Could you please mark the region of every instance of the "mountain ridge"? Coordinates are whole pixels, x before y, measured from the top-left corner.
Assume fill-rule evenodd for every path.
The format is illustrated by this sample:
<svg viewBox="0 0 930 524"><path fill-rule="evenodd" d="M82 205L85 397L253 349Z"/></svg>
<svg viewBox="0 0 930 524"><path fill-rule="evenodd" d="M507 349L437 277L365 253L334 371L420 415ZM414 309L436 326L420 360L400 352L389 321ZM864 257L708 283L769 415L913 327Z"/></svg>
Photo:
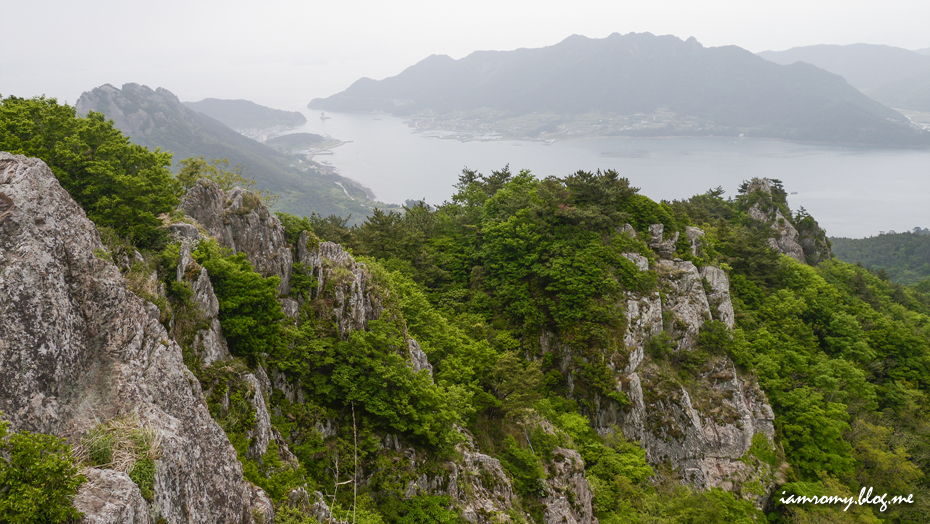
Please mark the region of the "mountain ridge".
<svg viewBox="0 0 930 524"><path fill-rule="evenodd" d="M179 162L188 157L227 158L232 165L245 164L245 176L256 180L258 187L280 195L278 209L301 215L317 214L362 217L370 213L373 203L362 189L355 186L350 180L325 172L313 164L306 165L303 171L296 167L298 160L234 131L216 119L185 106L173 93L162 87L153 90L147 86L127 82L120 90L109 83L84 93L75 105L78 113L83 115L92 110L101 112L134 142L153 149L159 147L174 154L173 165L176 170Z"/></svg>
<svg viewBox="0 0 930 524"><path fill-rule="evenodd" d="M924 53L891 46L868 44L830 45L818 45L797 47L782 51L763 51L757 55L776 63L784 65L802 61L843 77L854 87L878 101L891 107L920 111L930 111L930 56Z"/></svg>
<svg viewBox="0 0 930 524"><path fill-rule="evenodd" d="M335 111L383 111L397 115L471 113L490 110L507 117L548 112L566 116L592 112L622 115L648 114L664 110L674 114L664 129L669 136L693 132L809 141L890 145L930 145L930 136L909 127L907 118L856 91L842 78L806 64L777 65L736 46L705 48L693 37L685 41L671 35L657 36L647 33L613 34L600 40L574 35L550 47L509 51L476 51L459 60L435 54L384 80L361 79L339 94L312 100L307 107ZM699 120L697 124L685 122L690 118Z"/></svg>
<svg viewBox="0 0 930 524"><path fill-rule="evenodd" d="M182 102L185 106L219 121L231 128L236 130L269 128L277 126L294 127L306 124L306 117L298 111L289 111L262 106L254 102L242 99L231 100L212 98L207 98L197 102Z"/></svg>

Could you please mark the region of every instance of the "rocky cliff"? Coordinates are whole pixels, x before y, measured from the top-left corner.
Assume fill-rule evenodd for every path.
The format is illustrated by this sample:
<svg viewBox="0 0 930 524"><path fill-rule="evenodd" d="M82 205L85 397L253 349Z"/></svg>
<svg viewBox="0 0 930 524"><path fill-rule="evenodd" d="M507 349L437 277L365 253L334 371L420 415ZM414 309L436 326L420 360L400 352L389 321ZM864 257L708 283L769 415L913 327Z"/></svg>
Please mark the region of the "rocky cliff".
<svg viewBox="0 0 930 524"><path fill-rule="evenodd" d="M628 364L615 372L621 389L628 395L631 405L624 408L607 399L600 399L592 417L598 433L607 434L620 430L626 438L639 441L652 465L669 464L676 478L701 489L717 487L738 492L761 507L775 484L776 472L766 464L744 460L755 440L762 438L767 446L775 447L774 414L764 394L752 378L738 372L730 359L722 354L703 355L701 367L687 380L682 380L673 362L687 361L687 353L698 351L698 336L713 320L732 330L735 321L727 273L715 266L696 267L692 262L673 257L678 236L664 240L662 224L650 227L650 245L658 256L651 268L647 258L633 253L625 254L642 271L656 273L657 289L647 294L631 293L626 298L627 327L624 338ZM541 339L542 352L557 352L566 364L566 349L551 332ZM700 229L689 227L687 232L693 255L699 255L704 234ZM763 487L750 490L742 490L747 485Z"/></svg>
<svg viewBox="0 0 930 524"><path fill-rule="evenodd" d="M160 439L160 456L156 462L153 500L144 502L137 487L123 474L92 470L75 501L88 522L199 522L252 523L253 499L263 497L242 477L242 467L226 436L209 415L198 382L184 364L181 349L159 322L159 308L130 292L121 273L109 258L94 226L64 190L46 165L38 160L0 153L0 190L13 205L0 223L0 408L15 428L60 435L77 444L88 431L106 421L131 415Z"/></svg>
<svg viewBox="0 0 930 524"><path fill-rule="evenodd" d="M250 201L247 192L237 189L225 193L210 181L202 180L185 196L180 206L192 224L176 223L169 226L182 244L178 273L181 280L187 272L181 267L191 267L188 244L202 231L233 251L244 253L256 269L267 276L279 276L282 280L281 292L296 270L316 280L315 289L305 296L280 296L282 307L295 322L299 320L298 310L311 301L318 314L332 322L340 338L347 339L353 331L366 330L370 321L381 318L388 298L365 264L358 262L338 244L322 241L303 231L296 246L287 245L282 224L259 202ZM485 523L510 520L510 514L518 507L511 480L497 459L480 452L469 435L462 430L466 441L458 446L459 459L443 463L433 474L423 473L430 457L393 435L384 435L379 453L393 460L402 456L409 466L395 472L396 480L405 479L404 496L410 498L422 493L449 496L460 514L470 522ZM251 441L247 456L259 461L274 439L280 454L290 460L288 444L270 422L269 411L279 409L269 401L277 392L290 402L300 402L309 395L285 373L273 367L267 371L260 366L253 373L237 372L235 380L250 403L255 416L255 424L248 434ZM560 457L571 459L566 463L554 462L545 504L547 523L576 522L586 524L592 523L591 493L583 474L585 464L575 450L562 450ZM406 356L413 370L433 373L428 358L414 338L406 335ZM335 434L335 420L319 420L318 433L324 438ZM202 315L207 319L215 317L208 292L206 298L197 300ZM565 493L568 488L582 495L582 504L568 504ZM319 510L328 515L329 510L321 493L313 494ZM222 354L222 350L203 350L200 355L202 365L215 363L204 355ZM199 269L188 280L196 290L205 270ZM226 390L220 402L228 413L231 388ZM364 474L361 484L368 484L377 471ZM206 394L209 399L213 392L209 389Z"/></svg>
<svg viewBox="0 0 930 524"><path fill-rule="evenodd" d="M748 212L751 218L770 225L772 236L769 240L769 245L772 249L782 253L800 262L815 265L832 257L830 246L825 233L813 218L802 210L797 219L797 225L792 219L791 213L784 198L784 191L774 187L774 182L769 179L754 178L747 184L744 194L751 203ZM782 198L778 198L780 192Z"/></svg>
<svg viewBox="0 0 930 524"><path fill-rule="evenodd" d="M402 327L402 343L394 348L414 371L434 374L428 355L405 329L390 289L372 269L341 247L303 230L296 245L288 244L283 225L254 195L240 189L224 192L213 182L199 181L165 225L177 249L177 268L162 281L190 287L186 315L168 314L136 295L113 260L128 274L132 262L107 252L94 227L40 161L3 154L0 159L0 405L15 428L60 435L79 445L91 430L108 421L130 419L158 436L160 443L153 494L148 500L124 471L91 468L75 502L88 522L272 522L276 509L267 493L243 478L243 462L268 476L300 468L294 434L309 434L323 442L334 442L344 424L331 412L318 410L297 433L281 430L293 414L288 406L305 404L314 393L287 369L231 356L224 337L211 275L191 255L201 241L211 237L232 251L244 254L259 274L280 277L278 302L298 329L308 309L342 341L387 317ZM774 446L773 413L754 379L739 372L727 356L701 345L702 332L733 329L735 319L725 270L676 258L678 233L666 237L660 224L649 227L651 252L624 254L641 272L654 274L655 289L624 296L623 357L610 367L629 406L597 396L590 417L595 430L603 435L618 431L641 444L650 463L670 465L674 478L702 489L722 487L762 505L779 472L747 455L753 445ZM398 496L441 495L468 521L482 524L531 517L502 461L486 453L466 430L456 427L462 438L453 457L439 462L400 435L382 433L370 452L391 470L361 469L357 482L363 487L387 480L402 487ZM511 422L523 435L549 435L559 443L541 462L544 472L532 501L542 523L596 523L596 497L585 475L585 462L566 435L531 410ZM334 516L323 493L297 487L287 493L287 503L329 522ZM538 339L541 350L559 355L571 393L573 352L555 333L543 332ZM157 273L144 278L151 300L165 302L166 292ZM696 261L703 255L704 233L690 226L685 233ZM682 380L675 366L704 351L689 380Z"/></svg>

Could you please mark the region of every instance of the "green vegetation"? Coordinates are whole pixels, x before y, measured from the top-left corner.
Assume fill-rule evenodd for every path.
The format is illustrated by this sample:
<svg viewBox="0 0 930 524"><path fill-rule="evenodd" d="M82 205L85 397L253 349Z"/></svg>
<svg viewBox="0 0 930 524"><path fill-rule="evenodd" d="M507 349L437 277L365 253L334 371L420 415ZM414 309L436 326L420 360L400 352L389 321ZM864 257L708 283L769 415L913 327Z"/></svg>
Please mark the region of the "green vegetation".
<svg viewBox="0 0 930 524"><path fill-rule="evenodd" d="M191 158L228 159L231 166L245 166L240 175L255 180L257 188L280 196L275 206L280 210L301 215L316 213L326 215L353 216L355 221L361 221L370 211L373 204L364 191L348 180L335 175L327 175L316 165L285 154L236 132L219 121L186 107L171 93L164 89L153 90L137 84L126 84L120 89L105 85L84 93L76 105L78 112L95 111L106 112L111 107L121 107L123 115L106 115L117 119L116 126L136 144L173 153L176 170L181 160ZM341 182L345 189L334 183Z"/></svg>
<svg viewBox="0 0 930 524"><path fill-rule="evenodd" d="M153 246L165 240L158 215L174 210L182 190L169 171L171 155L156 148L153 152L132 143L101 114L92 112L86 117L78 118L73 107L58 104L55 99L9 97L0 101L0 150L40 158L48 164L62 185L98 226L111 227L121 236L140 246Z"/></svg>
<svg viewBox="0 0 930 524"><path fill-rule="evenodd" d="M63 439L51 435L35 434L25 431L9 433L9 423L0 419L0 523L53 524L70 522L83 516L71 504L78 488L86 480L79 473L77 462L68 446Z"/></svg>
<svg viewBox="0 0 930 524"><path fill-rule="evenodd" d="M319 148L329 140L320 135L309 133L293 133L268 139L265 144L273 148L284 152L293 153L313 147ZM330 145L336 142L330 141Z"/></svg>
<svg viewBox="0 0 930 524"><path fill-rule="evenodd" d="M863 268L825 257L816 267L801 264L768 248L773 229L752 219L747 210L755 204L777 209L807 232L820 230L811 216L788 213L784 189L776 181L772 196L750 191L747 183L729 200L719 188L683 201L655 203L613 170L542 179L505 168L485 175L465 169L451 201L435 209L412 201L400 212L376 210L363 224L352 226L339 217L278 215L293 250L304 232L311 250L324 240L342 243L356 262L324 259L322 271L295 263L288 298L297 302L297 319L285 318L279 299L279 279L259 276L242 253L233 255L209 239L195 247L189 276L206 267L219 302L219 319L234 359L202 366L189 348L203 321L193 310L190 285L175 281L180 246L170 243L139 267L125 261L129 281L156 269L168 292L161 311L203 390L211 413L235 448L246 478L269 493L285 522L308 522L299 508L284 509L292 488L323 491L338 518L367 522L458 522L460 509L453 498L425 492L421 480L444 489L465 445L498 459L515 492L512 519L541 521L555 470L580 457L594 496L594 513L602 523L804 521L917 522L930 511L930 398L930 284L907 289ZM683 473L662 462L650 464L643 448L618 429L591 428L596 415L633 408L622 372L632 357L624 339L632 319L626 305L632 296L655 296L665 302L673 292L659 276L649 228L662 223L666 241L679 234L671 256L702 266L713 265L727 272L737 326L731 330L718 320L703 323L692 351L679 351L672 334L680 328L671 312L662 316L665 332L648 339L640 374L646 404L671 408L646 412L646 430L684 438L671 413L684 391L706 420L738 427L745 422L719 402L735 392L712 390L711 383L731 381L734 362L741 378L759 383L774 411L775 442L757 434L741 462L759 473L751 479L733 479L732 490L696 491L680 483ZM772 486L791 493L843 495L871 485L894 494L914 493L915 505L895 505L882 514L873 508L806 508L770 502L763 513L753 503ZM113 431L110 424L94 429L85 440L86 464L111 467L125 448L134 461L125 470L150 498L154 448L135 443L133 433ZM498 472L480 468L474 472L456 469L462 491L500 488ZM259 399L267 404L273 430L267 449L256 448ZM109 251L97 255L122 262L133 247L112 230L104 230ZM260 364L272 375L277 388L260 396L255 378ZM706 233L696 255L683 235L687 226L698 226ZM413 338L428 357L432 372L413 369ZM365 317L349 317L357 306L360 281L366 292ZM650 268L642 272L632 260L642 256ZM204 159L191 159L189 166L209 166Z"/></svg>
<svg viewBox="0 0 930 524"><path fill-rule="evenodd" d="M189 190L202 178L206 178L217 183L219 187L225 191L230 190L237 186L249 190L253 189L256 183L254 180L246 178L243 174L245 167L242 163L231 168L228 158L214 159L209 162L202 156L198 158L190 158L183 160L179 163L178 180L185 190Z"/></svg>
<svg viewBox="0 0 930 524"><path fill-rule="evenodd" d="M397 300L409 331L428 353L438 382L466 387L472 408L467 423L481 449L500 459L531 516L555 444L580 450L601 522L638 522L661 516L671 522L752 521L760 516L750 502L716 489L698 494L670 484L651 485L653 472L636 444L594 435L588 423L594 399L612 399L622 408L629 401L617 392L606 363L622 363L627 355L620 340L627 318L612 306L625 291L648 292L656 288L655 273L635 271L621 252L655 256L641 241L650 223L664 223L667 236L693 224L707 233L700 257L693 256L687 244L677 246L677 256L701 265L712 263L728 270L738 327L730 333L718 322L706 323L698 338L698 348L683 356L657 336L649 345L654 362L673 371L662 379L695 387L694 376L716 359L728 354L742 370L754 373L776 412L777 447L757 437L744 460L771 471L787 459L786 486L812 493L857 492L861 486L881 485L904 492L928 493L925 403L930 347L928 308L920 293L884 281L864 269L833 260L812 268L778 255L766 246L772 230L747 215L752 204L784 207L784 190L776 183L773 197L746 191L727 201L721 188L682 202L656 203L640 195L615 173L578 173L567 178L538 180L525 172L515 175L504 169L487 176L465 171L452 202L437 209L409 205L403 214L378 211L363 225L345 229L319 218L284 220L290 238L309 227L323 240L339 240L358 254L373 256L391 273L384 283ZM896 507L881 515L869 508L856 508L858 518L910 522L926 508L917 504ZM814 514L844 517L828 508L802 509L774 504L767 510L773 522ZM556 426L556 436L543 437L525 418L528 409ZM568 392L561 351L571 350L572 393ZM563 348L546 347L540 337L545 332L556 334ZM762 485L754 481L743 486L744 493L759 493ZM639 232L635 239L621 230L625 222ZM797 220L813 221L802 213Z"/></svg>
<svg viewBox="0 0 930 524"><path fill-rule="evenodd" d="M287 335L282 321L285 317L277 300L277 289L281 279L277 277L263 278L253 270L244 253L230 255L214 241L201 242L192 255L197 262L207 269L216 295L220 303L219 317L230 351L234 355L258 359L264 354L273 354L284 350L288 343Z"/></svg>
<svg viewBox="0 0 930 524"><path fill-rule="evenodd" d="M916 227L913 231L901 233L890 232L864 239L830 238L834 254L841 260L851 263L858 263L877 271L878 277L905 285L915 284L920 281L930 279L930 229Z"/></svg>
<svg viewBox="0 0 930 524"><path fill-rule="evenodd" d="M154 499L155 460L160 457L160 444L155 432L142 426L136 414L125 417L113 419L93 428L84 436L76 452L80 462L87 467L106 468L127 473L131 479L140 489L143 498L150 502Z"/></svg>

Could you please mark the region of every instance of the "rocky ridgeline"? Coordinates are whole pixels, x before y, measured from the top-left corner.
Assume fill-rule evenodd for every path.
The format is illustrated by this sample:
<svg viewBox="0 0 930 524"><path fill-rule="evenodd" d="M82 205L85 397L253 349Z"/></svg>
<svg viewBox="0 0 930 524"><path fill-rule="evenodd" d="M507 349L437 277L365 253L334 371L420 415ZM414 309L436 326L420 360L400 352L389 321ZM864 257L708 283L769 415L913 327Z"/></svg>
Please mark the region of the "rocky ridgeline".
<svg viewBox="0 0 930 524"><path fill-rule="evenodd" d="M756 194L762 196L748 210L750 217L756 220L769 224L774 234L769 240L770 247L800 262L815 265L832 257L830 246L825 233L813 219L803 220L797 224L792 223L790 211L786 206L782 207L772 203L773 189L771 180L754 178L747 185L746 196Z"/></svg>
<svg viewBox="0 0 930 524"><path fill-rule="evenodd" d="M188 278L204 316L214 319L212 290L201 300L203 269L194 270L195 281L186 268L191 267L190 248L204 235L209 235L233 251L244 253L255 268L266 276L281 276L283 291L298 261L302 270L316 279L317 285L310 298L330 309L340 335L346 339L352 331L366 329L369 321L381 318L386 298L366 266L358 262L338 244L320 241L304 231L299 238L295 258L285 238L283 225L259 202L250 201L239 188L225 193L212 181L202 180L185 196L180 207L195 224L177 223L168 226L182 244L178 273L178 279ZM411 498L419 492L450 496L468 521L479 523L509 520L508 513L515 508L513 487L499 460L479 452L467 434L466 439L457 449L462 459L444 464L443 473L432 477L422 474L407 483L405 494ZM550 471L546 500L546 523L570 523L589 524L595 520L591 506L591 492L583 475L584 463L575 450L561 450L562 454L573 459ZM256 460L264 454L273 438L283 459L293 457L279 433L271 426L267 403L273 390L280 390L290 402L299 402L307 395L278 369L264 370L260 365L255 372L241 377L250 384L250 400L256 412L256 425L249 435L252 441L248 456ZM411 472L418 469L427 461L425 455L392 435L384 435L383 450L408 456ZM332 516L321 493L307 494L292 493L292 498L312 510L323 522ZM432 370L427 357L414 338L406 336L408 359L415 370ZM225 348L217 346L196 348L203 363L210 364L214 355L224 355ZM285 312L296 321L301 299L279 298ZM324 437L334 434L334 421L322 421L318 429ZM573 498L578 494L580 503L569 504L567 497L570 490ZM220 340L220 336L211 338L205 334L200 340Z"/></svg>
<svg viewBox="0 0 930 524"><path fill-rule="evenodd" d="M168 523L252 523L254 501L268 498L242 479L242 466L222 429L211 418L197 380L184 364L181 349L159 322L159 308L130 292L117 266L99 256L105 249L92 222L63 189L47 166L39 160L0 153L0 189L12 202L12 211L0 225L0 408L15 429L59 435L74 443L100 422L131 414L160 437L161 456L156 462L154 497L148 504L126 474L109 471L90 471L74 503L89 522L154 522L163 517Z"/></svg>
<svg viewBox="0 0 930 524"><path fill-rule="evenodd" d="M94 227L41 161L0 153L0 408L15 428L58 435L75 442L101 421L132 414L161 437L161 456L156 462L154 499L148 502L125 473L102 469L90 470L75 502L88 522L252 522L258 516L272 523L275 511L267 494L243 479L242 467L229 440L210 415L200 383L185 366L177 339L186 329L172 322L168 331L159 322L159 308L130 292L117 266L102 257L104 247ZM676 352L693 351L701 326L714 319L732 328L735 320L725 271L673 258L678 234L666 239L661 225L655 225L646 241L657 255L655 261L634 253L626 255L640 270L655 272L659 289L649 294L630 294L625 298L628 326L623 340L628 352L626 365L613 369L632 406L624 408L601 398L591 419L601 434L620 429L627 438L640 441L651 464L669 463L679 478L700 488L723 487L763 504L778 473L769 466L744 458L756 437L773 446L773 413L762 392L750 377L741 375L727 356L714 356L686 388L667 380L667 369L646 349L650 341L664 332ZM190 346L205 367L231 359L218 319L219 305L207 272L190 255L201 239L207 236L246 256L260 274L281 277L280 293L287 294L294 270L305 271L319 282L311 297L280 298L285 313L296 323L303 300L314 300L329 308L343 338L381 316L389 299L368 270L340 246L303 233L295 249L287 243L281 222L255 197L240 189L225 192L210 181L199 181L179 206L188 217L166 226L181 246L176 279L191 284L193 302L200 320ZM449 495L469 522L508 521L516 506L513 484L498 460L480 452L467 432L456 461L447 463L434 477L422 473L406 484L407 497L421 492ZM573 449L556 448L556 459L546 463L543 503L545 524L597 522L581 456ZM274 441L284 462L296 462L285 440L271 424L272 394L279 390L290 402L302 402L308 395L279 370L259 367L240 376L257 421L249 433L248 457L259 462ZM288 499L325 523L333 520L323 495L295 489ZM391 435L382 436L382 450L407 456L413 472L426 461L422 453ZM541 334L540 348L559 354L571 385L571 350L552 333ZM412 337L405 337L411 367L432 371L427 356ZM792 228L783 228L773 248L804 256ZM703 231L692 227L685 230L695 256L702 255ZM778 213L758 207L752 212L782 228ZM525 420L525 427L556 433L546 420ZM322 420L317 429L325 437L335 434L334 421ZM761 486L761 491L742 490L749 482ZM228 390L219 405L229 410Z"/></svg>
<svg viewBox="0 0 930 524"><path fill-rule="evenodd" d="M74 107L79 115L85 115L92 110L104 113L108 119L113 120L116 128L137 140L159 132L159 127L172 120L179 120L188 125L193 125L193 121L178 98L168 90L161 88L154 90L139 84L130 83L124 85L121 91L108 83L92 91L83 93Z"/></svg>

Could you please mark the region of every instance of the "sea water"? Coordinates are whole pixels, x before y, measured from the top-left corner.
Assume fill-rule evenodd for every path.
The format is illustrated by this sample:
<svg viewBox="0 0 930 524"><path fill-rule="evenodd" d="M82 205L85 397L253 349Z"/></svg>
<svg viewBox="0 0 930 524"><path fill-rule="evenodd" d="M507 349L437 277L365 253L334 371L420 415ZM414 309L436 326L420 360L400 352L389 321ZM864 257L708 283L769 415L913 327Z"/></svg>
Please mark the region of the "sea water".
<svg viewBox="0 0 930 524"><path fill-rule="evenodd" d="M409 199L423 199L434 205L450 199L463 167L487 174L508 165L513 173L528 168L536 177L564 176L579 170L614 169L653 200L684 199L720 186L732 197L742 181L758 176L782 180L792 211L804 207L831 236L866 237L893 230L900 232L917 227L930 227L930 150L876 149L802 144L770 140L722 138L599 138L558 140L548 145L539 141L442 139L442 132L416 132L400 118L372 113L327 113L323 120L318 112L307 110L308 124L293 131L326 134L349 143L333 149L333 154L317 156L315 160L328 162L341 174L371 189L381 202L400 204Z"/></svg>

